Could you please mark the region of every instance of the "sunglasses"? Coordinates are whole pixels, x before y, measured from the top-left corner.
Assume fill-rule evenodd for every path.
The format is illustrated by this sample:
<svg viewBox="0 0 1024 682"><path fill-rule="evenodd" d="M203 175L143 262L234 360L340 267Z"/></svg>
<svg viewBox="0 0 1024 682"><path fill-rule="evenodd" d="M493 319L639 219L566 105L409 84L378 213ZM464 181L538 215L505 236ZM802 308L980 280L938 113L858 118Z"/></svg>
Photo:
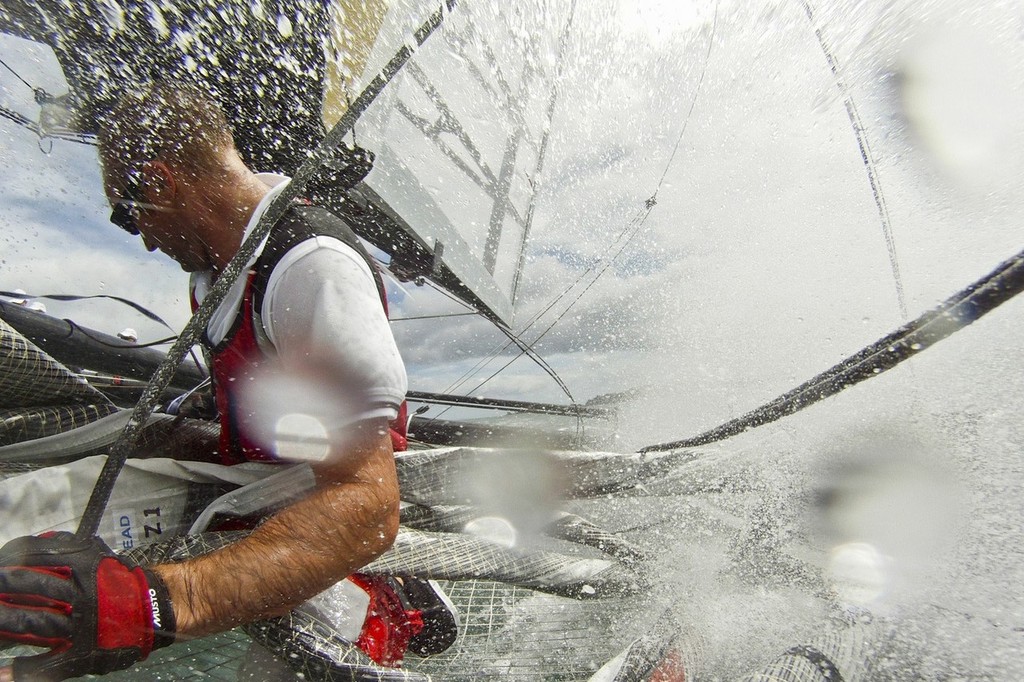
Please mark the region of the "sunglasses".
<svg viewBox="0 0 1024 682"><path fill-rule="evenodd" d="M169 212L174 209L140 201L141 196L140 177L134 173L129 175L124 184L123 197L109 200L113 207L110 217L110 222L132 235L139 235L140 233L137 222L141 210L150 210L162 212Z"/></svg>

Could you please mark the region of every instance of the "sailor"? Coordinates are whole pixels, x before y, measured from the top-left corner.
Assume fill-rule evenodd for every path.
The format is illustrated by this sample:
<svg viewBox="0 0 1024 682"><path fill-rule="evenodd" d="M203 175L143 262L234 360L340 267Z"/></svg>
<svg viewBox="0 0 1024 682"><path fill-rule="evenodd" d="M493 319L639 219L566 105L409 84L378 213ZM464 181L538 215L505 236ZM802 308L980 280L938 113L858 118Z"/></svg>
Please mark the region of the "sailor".
<svg viewBox="0 0 1024 682"><path fill-rule="evenodd" d="M221 424L219 456L223 462L304 460L310 462L318 483L311 493L270 516L243 539L209 555L187 561L139 567L115 555L98 539L80 542L68 533L19 538L0 548L0 641L49 647L50 653L16 659L12 669L0 670L0 679L56 679L127 668L161 646L282 614L347 577L368 594L367 620L356 643L378 663L396 665L408 647L424 655L445 648L454 638L454 617L421 580L394 581L355 573L391 546L398 528L398 489L393 451L405 447L403 403L408 379L387 321L383 287L376 267L343 220L307 202L297 200L289 207L214 314L203 337L210 355ZM107 118L99 139L104 187L113 209L111 220L178 262L192 277L193 303L199 304L288 178L254 173L241 160L222 111L211 99L192 87L163 82L124 99ZM422 628L423 612L435 614L437 628Z"/></svg>

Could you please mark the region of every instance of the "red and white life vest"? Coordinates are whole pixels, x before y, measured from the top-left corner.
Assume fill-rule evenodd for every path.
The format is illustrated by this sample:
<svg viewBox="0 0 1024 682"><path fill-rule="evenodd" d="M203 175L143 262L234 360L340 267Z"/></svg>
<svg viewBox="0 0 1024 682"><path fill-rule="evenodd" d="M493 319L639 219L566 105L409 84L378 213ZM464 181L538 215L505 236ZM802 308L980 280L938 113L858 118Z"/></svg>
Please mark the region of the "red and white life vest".
<svg viewBox="0 0 1024 682"><path fill-rule="evenodd" d="M203 343L210 352L216 404L220 422L219 455L224 464L236 464L245 461L275 461L277 456L270 448L257 442L249 435L254 431L248 422L253 417L239 408L238 398L239 389L255 377L266 356L259 344L256 326L256 320L271 272L287 251L307 239L318 236L334 237L351 247L365 259L375 279L382 304L387 314L387 302L383 281L375 264L347 225L327 210L314 206L294 204L272 230L263 251L250 271L245 275L247 279L242 300L231 329L220 343L212 344L204 332ZM391 422L391 437L394 451L406 450L407 405L403 401L396 419ZM199 307L193 292L192 301L193 311Z"/></svg>

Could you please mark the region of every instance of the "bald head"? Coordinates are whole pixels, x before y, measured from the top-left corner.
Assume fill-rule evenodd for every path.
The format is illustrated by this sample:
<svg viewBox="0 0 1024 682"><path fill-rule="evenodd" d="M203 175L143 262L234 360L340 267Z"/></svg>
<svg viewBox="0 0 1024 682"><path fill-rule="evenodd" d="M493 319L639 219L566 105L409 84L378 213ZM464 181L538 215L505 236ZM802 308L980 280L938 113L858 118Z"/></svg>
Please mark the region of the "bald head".
<svg viewBox="0 0 1024 682"><path fill-rule="evenodd" d="M99 138L102 161L109 175L124 180L127 176L138 174L146 162L158 159L172 166L187 177L196 177L225 170L225 159L237 155L229 125L219 105L209 96L194 87L177 83L157 82L126 94L113 110L102 119Z"/></svg>
<svg viewBox="0 0 1024 682"><path fill-rule="evenodd" d="M103 119L99 138L105 192L113 208L111 221L140 236L149 250L159 249L191 272L206 269L221 270L238 248L245 226L268 189L243 162L234 145L231 131L220 107L209 96L189 85L159 82L125 95L115 108Z"/></svg>

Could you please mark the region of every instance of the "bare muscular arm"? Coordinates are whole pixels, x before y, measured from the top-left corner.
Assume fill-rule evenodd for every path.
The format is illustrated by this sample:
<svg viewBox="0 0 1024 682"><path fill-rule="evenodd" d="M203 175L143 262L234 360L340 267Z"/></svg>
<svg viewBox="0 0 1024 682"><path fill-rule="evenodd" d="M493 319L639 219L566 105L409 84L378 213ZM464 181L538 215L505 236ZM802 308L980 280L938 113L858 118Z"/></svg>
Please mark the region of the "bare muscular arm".
<svg viewBox="0 0 1024 682"><path fill-rule="evenodd" d="M329 463L316 466L318 487L307 497L275 514L245 539L203 557L179 563L161 565L154 568L167 585L174 605L178 637L194 637L229 629L243 623L282 614L372 561L391 545L398 529L398 487L390 438L385 422L364 426L356 444L350 445Z"/></svg>

